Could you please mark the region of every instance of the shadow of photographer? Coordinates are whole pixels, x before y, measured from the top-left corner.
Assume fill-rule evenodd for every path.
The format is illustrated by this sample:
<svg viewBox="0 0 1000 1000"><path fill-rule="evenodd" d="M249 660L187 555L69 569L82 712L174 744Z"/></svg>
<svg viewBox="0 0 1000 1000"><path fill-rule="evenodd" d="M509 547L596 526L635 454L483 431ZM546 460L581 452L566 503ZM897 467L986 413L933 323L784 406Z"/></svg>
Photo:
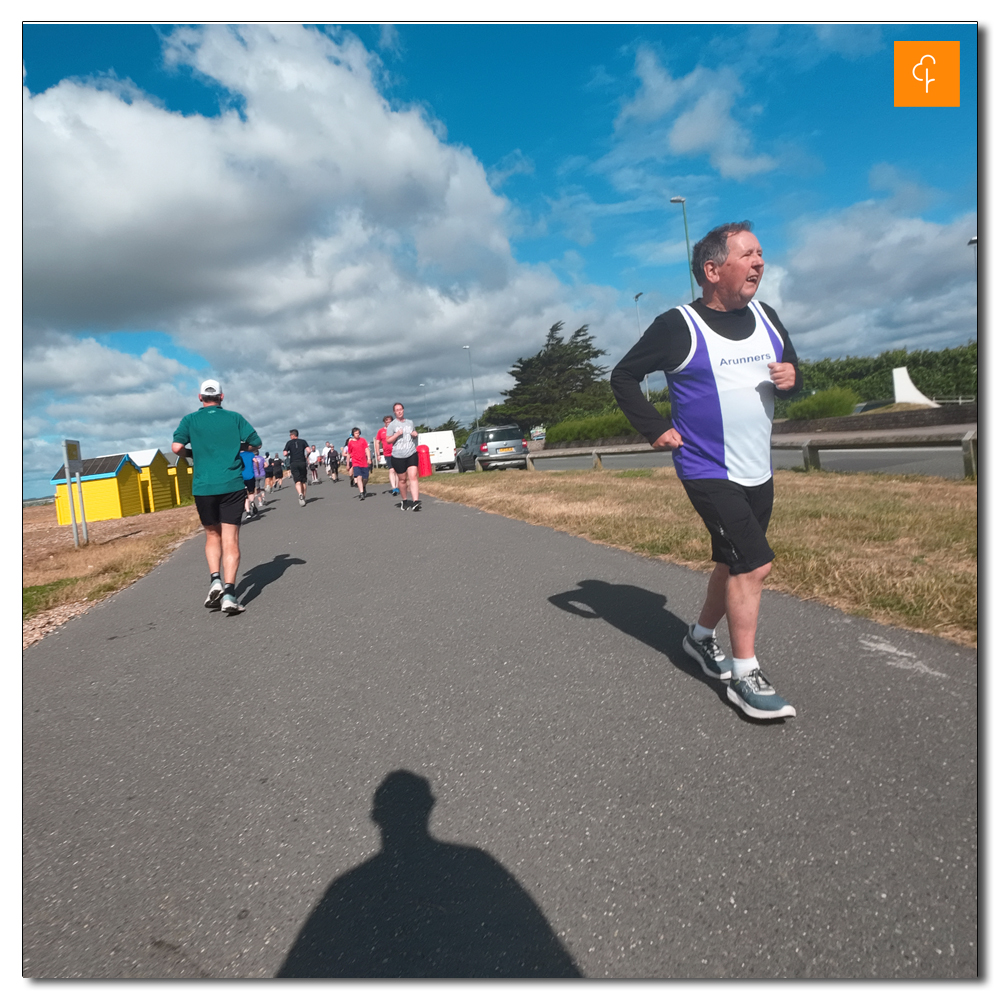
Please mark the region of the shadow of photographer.
<svg viewBox="0 0 1000 1000"><path fill-rule="evenodd" d="M581 977L580 971L529 894L491 854L477 848L435 840L428 831L428 820L434 801L427 779L402 769L388 774L375 792L371 817L381 830L382 851L333 881L306 921L276 978L552 978Z"/></svg>

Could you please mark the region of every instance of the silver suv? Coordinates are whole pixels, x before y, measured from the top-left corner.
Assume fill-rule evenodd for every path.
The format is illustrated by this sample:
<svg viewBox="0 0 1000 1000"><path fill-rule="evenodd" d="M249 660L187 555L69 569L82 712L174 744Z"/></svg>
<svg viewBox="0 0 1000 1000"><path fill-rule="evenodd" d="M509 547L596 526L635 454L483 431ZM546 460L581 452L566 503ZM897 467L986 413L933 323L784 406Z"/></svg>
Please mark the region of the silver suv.
<svg viewBox="0 0 1000 1000"><path fill-rule="evenodd" d="M464 472L474 468L477 458L482 468L515 466L526 469L527 464L528 444L518 425L506 425L501 427L490 427L477 429L472 432L466 442L456 453L456 467L458 472Z"/></svg>

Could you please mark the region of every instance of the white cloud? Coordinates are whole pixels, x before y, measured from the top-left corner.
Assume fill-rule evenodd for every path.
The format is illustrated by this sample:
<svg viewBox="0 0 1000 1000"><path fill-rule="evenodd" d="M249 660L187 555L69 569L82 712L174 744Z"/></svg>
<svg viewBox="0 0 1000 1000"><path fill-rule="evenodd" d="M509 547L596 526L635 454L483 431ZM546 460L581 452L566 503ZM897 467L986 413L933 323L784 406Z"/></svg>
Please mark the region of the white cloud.
<svg viewBox="0 0 1000 1000"><path fill-rule="evenodd" d="M976 231L976 216L970 213L945 224L896 213L890 204L871 200L822 217L800 219L789 228L802 235L787 253L784 268L776 270L769 264L759 297L777 307L800 355L812 359L849 354L865 356L891 348L932 349L954 346L975 338L977 302L974 257L966 242Z"/></svg>
<svg viewBox="0 0 1000 1000"><path fill-rule="evenodd" d="M683 77L673 78L650 48L641 45L636 53L635 72L640 82L639 90L623 107L614 125L623 145L609 159L609 165L623 159L640 160L651 158L662 159L669 153L675 156L707 155L711 164L723 177L740 179L773 169L777 164L773 157L753 152L753 139L747 127L735 119L732 113L734 102L743 95L744 89L739 77L729 68L714 70L699 66Z"/></svg>
<svg viewBox="0 0 1000 1000"><path fill-rule="evenodd" d="M96 385L112 394L163 385L164 381L189 374L188 369L174 360L164 357L156 348L149 348L139 357L117 351L100 344L93 338L77 339L63 335L35 344L27 344L23 361L23 387L26 402L30 403L36 395L58 393L78 394L92 391Z"/></svg>
<svg viewBox="0 0 1000 1000"><path fill-rule="evenodd" d="M492 187L499 188L512 176L519 175L529 175L534 173L535 167L533 161L518 148L512 151L506 155L488 171L488 178Z"/></svg>
<svg viewBox="0 0 1000 1000"><path fill-rule="evenodd" d="M815 26L815 36L821 47L852 61L872 54L884 47L883 29L875 25L826 24Z"/></svg>
<svg viewBox="0 0 1000 1000"><path fill-rule="evenodd" d="M566 289L546 267L524 267L511 254L508 235L514 215L470 150L444 142L444 129L419 108L393 108L378 90L379 62L353 35L292 26L215 27L175 30L165 42L168 62L187 64L233 94L231 109L214 118L173 113L129 86L66 80L42 94L24 93L24 270L26 463L48 477L51 458L39 457L59 435L80 436L89 454L125 447L165 447L178 418L192 407L199 375L153 352L137 358L79 337L79 331L162 330L179 346L205 358L227 386L227 403L247 415L275 445L293 423L325 436L381 413L394 397L414 399L418 384L430 416L472 418L458 407L469 394L465 342L473 345L477 392L498 397L515 356L535 353L553 321L615 325L613 293L583 286ZM524 158L506 165L509 172L529 169Z"/></svg>
<svg viewBox="0 0 1000 1000"><path fill-rule="evenodd" d="M402 44L398 29L392 24L382 24L380 27L379 46L380 50L389 52L396 57L402 53Z"/></svg>

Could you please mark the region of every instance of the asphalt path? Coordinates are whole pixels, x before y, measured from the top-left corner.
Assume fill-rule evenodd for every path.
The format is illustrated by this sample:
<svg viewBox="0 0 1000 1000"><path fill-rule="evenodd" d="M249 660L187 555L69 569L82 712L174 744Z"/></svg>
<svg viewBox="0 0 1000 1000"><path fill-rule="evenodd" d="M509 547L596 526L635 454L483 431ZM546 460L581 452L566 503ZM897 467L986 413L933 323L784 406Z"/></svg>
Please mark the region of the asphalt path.
<svg viewBox="0 0 1000 1000"><path fill-rule="evenodd" d="M962 480L965 474L961 447L938 446L923 448L823 449L820 454L821 467L826 471L855 472L878 472L935 476ZM601 455L604 468L616 469L672 467L672 458L669 452ZM536 463L540 471L552 471L591 468L593 463L589 455L562 458L543 458ZM802 466L802 456L799 450L773 449L772 464L775 469L787 469Z"/></svg>
<svg viewBox="0 0 1000 1000"><path fill-rule="evenodd" d="M799 711L796 719L760 724L742 716L681 650L681 635L700 607L705 575L464 506L426 498L422 512L401 514L385 494L360 502L345 481L311 489L304 509L285 488L242 533L244 615L228 618L201 606L208 583L200 537L189 541L145 578L27 650L24 657L24 975L42 978L253 978L277 976L460 976L960 978L978 974L977 659L974 651L765 591L758 654L771 680Z"/></svg>

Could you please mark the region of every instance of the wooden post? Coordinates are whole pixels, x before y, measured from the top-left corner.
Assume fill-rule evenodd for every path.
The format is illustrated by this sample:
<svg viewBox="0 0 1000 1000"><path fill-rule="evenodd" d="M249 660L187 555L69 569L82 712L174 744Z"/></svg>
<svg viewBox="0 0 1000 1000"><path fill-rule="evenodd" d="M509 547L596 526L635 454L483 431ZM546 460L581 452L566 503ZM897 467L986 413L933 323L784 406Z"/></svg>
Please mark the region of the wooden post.
<svg viewBox="0 0 1000 1000"><path fill-rule="evenodd" d="M592 452L593 458L593 470L603 470L603 464L599 453L596 450Z"/></svg>
<svg viewBox="0 0 1000 1000"><path fill-rule="evenodd" d="M80 519L84 544L89 544L89 536L85 513L82 485L81 473L78 471L76 475L77 486L79 494Z"/></svg>
<svg viewBox="0 0 1000 1000"><path fill-rule="evenodd" d="M73 530L74 544L75 548L80 548L80 537L76 519L73 495L73 477L71 473L71 461L70 456L72 452L74 463L79 457L79 442L63 440L64 466L69 514Z"/></svg>

